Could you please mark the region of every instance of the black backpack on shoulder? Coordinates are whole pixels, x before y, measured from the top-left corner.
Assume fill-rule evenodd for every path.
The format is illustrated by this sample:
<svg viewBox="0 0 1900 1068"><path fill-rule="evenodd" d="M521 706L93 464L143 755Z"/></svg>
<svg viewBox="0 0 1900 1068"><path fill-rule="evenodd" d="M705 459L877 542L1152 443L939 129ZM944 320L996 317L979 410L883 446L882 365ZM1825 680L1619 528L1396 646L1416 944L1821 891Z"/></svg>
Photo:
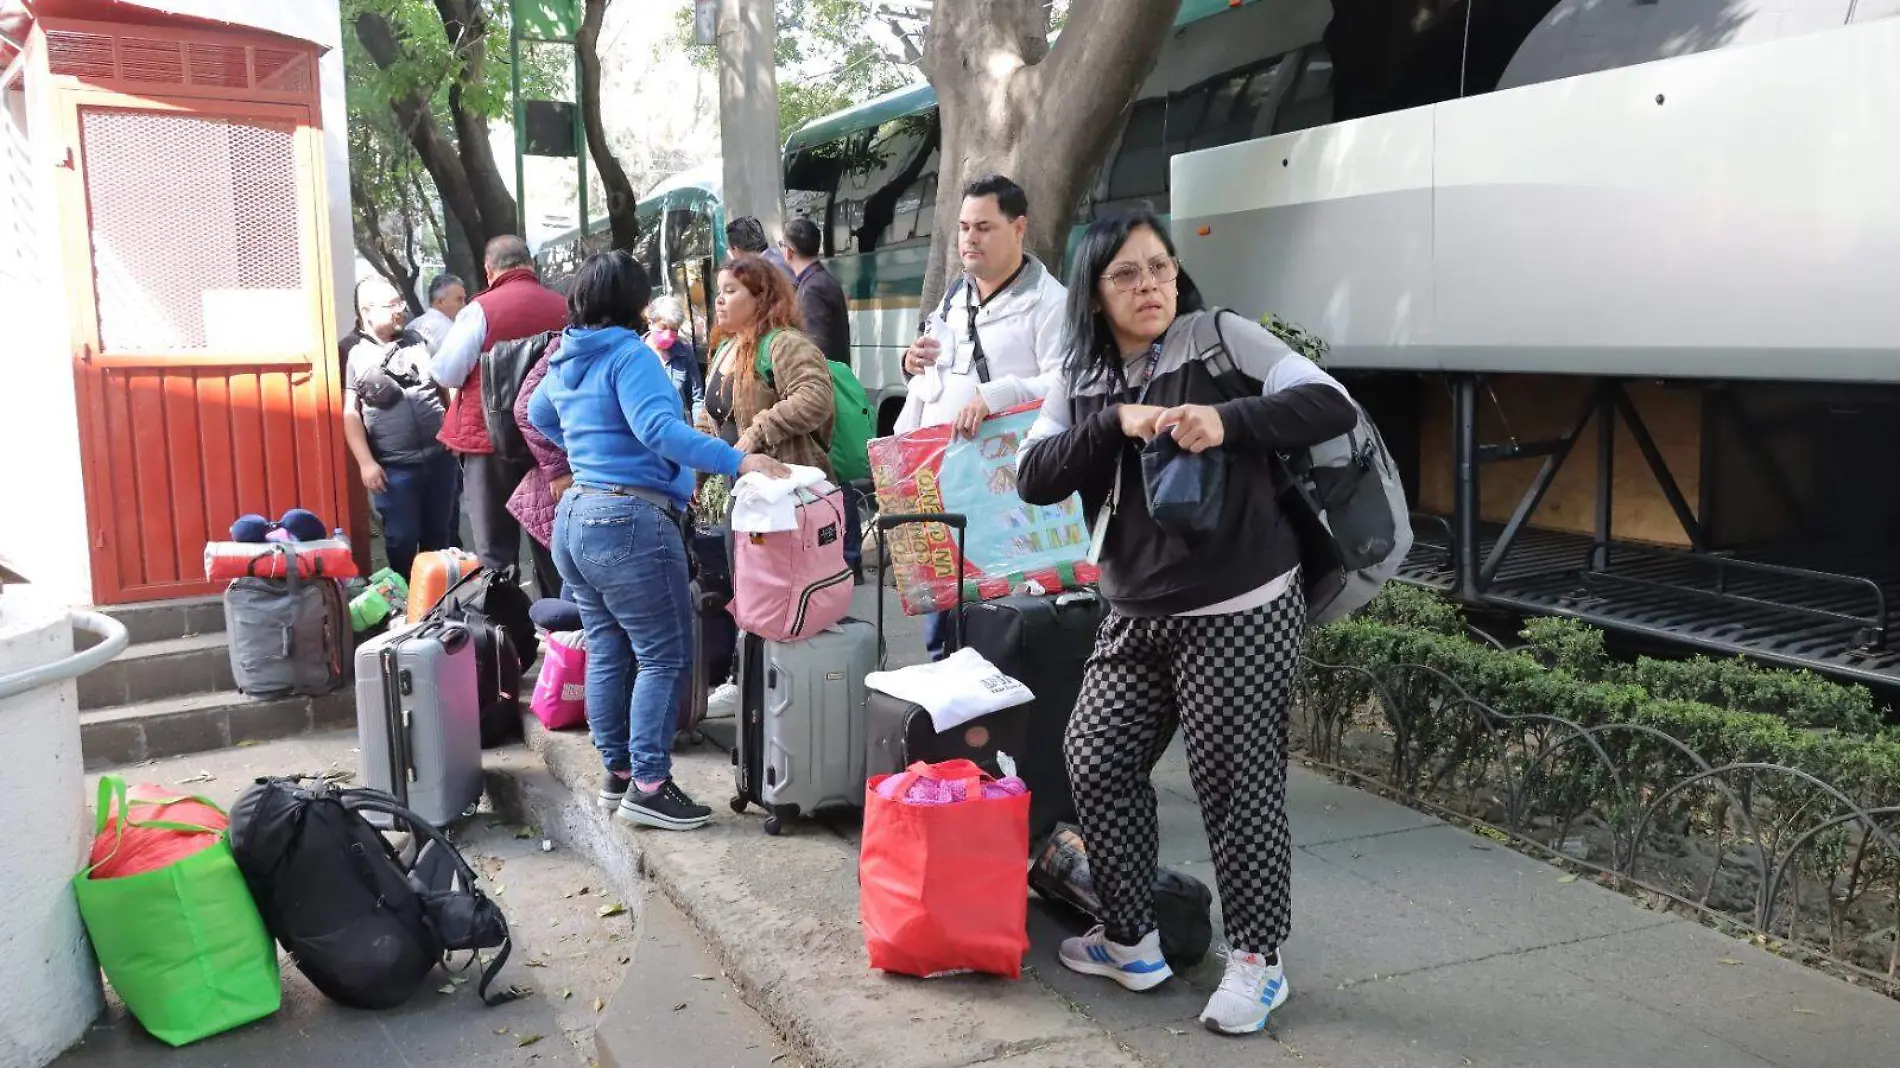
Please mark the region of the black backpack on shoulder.
<svg viewBox="0 0 1900 1068"><path fill-rule="evenodd" d="M297 968L329 999L357 1009L387 1009L405 1004L452 952L496 950L493 960L481 973L477 991L486 1005L499 1004L519 996L508 988L490 995L489 986L510 955L511 941L504 915L476 884L478 876L442 833L380 791L336 788L324 781L267 777L249 787L230 810L230 841L238 864L269 932L292 956ZM364 816L367 812L387 819L409 842L401 851Z"/></svg>
<svg viewBox="0 0 1900 1068"><path fill-rule="evenodd" d="M481 744L485 749L520 741L524 738L520 704L521 677L538 656L538 643L531 615L532 600L520 585L515 567L496 570L481 566L450 586L424 619L464 623L474 636L479 691L481 696L480 722Z"/></svg>

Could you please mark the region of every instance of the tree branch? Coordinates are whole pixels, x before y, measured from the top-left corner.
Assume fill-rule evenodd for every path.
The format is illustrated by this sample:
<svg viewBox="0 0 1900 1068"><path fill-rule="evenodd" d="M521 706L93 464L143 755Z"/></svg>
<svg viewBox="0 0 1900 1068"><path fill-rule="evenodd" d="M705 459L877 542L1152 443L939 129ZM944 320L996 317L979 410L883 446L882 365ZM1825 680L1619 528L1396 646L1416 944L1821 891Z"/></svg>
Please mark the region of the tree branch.
<svg viewBox="0 0 1900 1068"><path fill-rule="evenodd" d="M475 230L483 243L496 236L517 232L519 219L518 204L503 181L490 143L488 119L466 103L464 87L485 79L489 23L478 4L467 0L435 0L434 4L453 53L461 59L464 69L450 83L446 101L456 133L456 147L479 210L480 226Z"/></svg>
<svg viewBox="0 0 1900 1068"><path fill-rule="evenodd" d="M597 45L609 0L585 0L583 19L576 40L581 79L579 104L582 114L588 149L595 162L606 198L613 248L631 250L638 242L637 195L624 169L618 160L607 137L602 119L601 66ZM590 221L582 218L583 227Z"/></svg>
<svg viewBox="0 0 1900 1068"><path fill-rule="evenodd" d="M481 208L462 158L451 141L445 136L426 99L415 91L392 96L390 106L400 126L435 185L446 210L455 215L467 233L484 234ZM356 34L366 53L379 69L388 71L402 59L401 50L392 28L381 15L364 10L355 21Z"/></svg>

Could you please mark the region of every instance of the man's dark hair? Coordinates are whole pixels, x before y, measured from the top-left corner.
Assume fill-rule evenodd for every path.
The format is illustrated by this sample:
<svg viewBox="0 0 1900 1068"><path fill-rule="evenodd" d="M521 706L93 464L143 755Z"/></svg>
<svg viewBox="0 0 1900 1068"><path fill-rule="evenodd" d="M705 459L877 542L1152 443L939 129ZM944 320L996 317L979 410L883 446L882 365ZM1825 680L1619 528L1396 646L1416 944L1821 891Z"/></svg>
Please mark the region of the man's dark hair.
<svg viewBox="0 0 1900 1068"><path fill-rule="evenodd" d="M1013 221L1026 215L1028 210L1028 203L1025 191L1014 180L999 174L991 174L972 180L962 189L962 197L966 199L992 196L996 198L999 208L1005 217Z"/></svg>
<svg viewBox="0 0 1900 1068"><path fill-rule="evenodd" d="M733 255L744 254L761 254L768 250L768 244L763 226L756 217L743 216L731 220L726 227L726 237L729 250Z"/></svg>
<svg viewBox="0 0 1900 1068"><path fill-rule="evenodd" d="M458 276L448 273L443 273L435 276L430 280L427 290L428 303L434 305L447 290L453 287L460 287L467 291L466 283Z"/></svg>
<svg viewBox="0 0 1900 1068"><path fill-rule="evenodd" d="M807 259L814 259L818 256L821 244L821 235L817 226L808 218L801 216L788 221L784 230L786 242L799 257Z"/></svg>
<svg viewBox="0 0 1900 1068"><path fill-rule="evenodd" d="M643 313L651 297L651 283L641 265L626 250L613 250L588 257L573 277L567 300L570 326L585 328L617 326L644 333L647 326Z"/></svg>
<svg viewBox="0 0 1900 1068"><path fill-rule="evenodd" d="M501 235L490 240L485 248L484 265L492 271L498 272L535 265L526 241L516 235Z"/></svg>

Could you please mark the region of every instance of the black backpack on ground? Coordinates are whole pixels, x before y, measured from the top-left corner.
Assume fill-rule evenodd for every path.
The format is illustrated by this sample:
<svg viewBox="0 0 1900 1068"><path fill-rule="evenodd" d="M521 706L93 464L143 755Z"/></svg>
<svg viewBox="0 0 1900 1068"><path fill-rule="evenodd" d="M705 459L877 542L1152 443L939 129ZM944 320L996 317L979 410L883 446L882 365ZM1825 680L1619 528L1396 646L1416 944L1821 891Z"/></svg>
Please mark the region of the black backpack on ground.
<svg viewBox="0 0 1900 1068"><path fill-rule="evenodd" d="M1174 968L1186 970L1201 961L1209 951L1213 940L1212 913L1213 893L1195 877L1169 868L1156 867L1152 888L1155 914L1163 956ZM1058 903L1099 921L1103 911L1088 864L1086 845L1078 826L1063 823L1046 840L1030 869L1029 884L1045 901Z"/></svg>
<svg viewBox="0 0 1900 1068"><path fill-rule="evenodd" d="M480 566L449 587L424 619L464 623L474 637L481 704L480 715L481 745L487 749L524 739L520 702L521 677L538 656L538 643L531 614L532 600L520 586L515 567L499 570Z"/></svg>
<svg viewBox="0 0 1900 1068"><path fill-rule="evenodd" d="M443 834L381 792L364 789L339 790L327 782L272 778L259 780L242 794L230 812L230 841L239 866L267 928L316 988L337 1003L360 1009L389 1009L406 1003L453 952L496 950L492 963L481 971L478 992L486 1005L499 1004L519 996L511 988L489 995L489 986L509 956L512 941L501 909L476 886L477 875ZM363 814L386 816L410 844L400 852Z"/></svg>

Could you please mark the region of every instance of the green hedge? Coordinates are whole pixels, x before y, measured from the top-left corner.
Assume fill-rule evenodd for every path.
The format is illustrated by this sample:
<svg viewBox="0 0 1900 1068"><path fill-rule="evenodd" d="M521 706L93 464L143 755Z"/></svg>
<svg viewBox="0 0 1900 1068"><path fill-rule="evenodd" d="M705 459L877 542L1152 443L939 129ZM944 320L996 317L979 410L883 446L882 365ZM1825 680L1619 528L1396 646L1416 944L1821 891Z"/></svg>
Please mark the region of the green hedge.
<svg viewBox="0 0 1900 1068"><path fill-rule="evenodd" d="M1900 731L1884 728L1866 690L1827 682L1807 672L1774 671L1735 661L1710 660L1614 662L1602 652L1602 634L1574 623L1539 619L1526 628L1529 648L1510 653L1466 637L1461 613L1432 594L1394 585L1361 615L1310 632L1307 655L1323 664L1358 667L1379 673L1415 722L1430 716L1405 688L1426 684L1393 669L1411 663L1442 671L1474 699L1507 714L1549 713L1588 726L1623 722L1653 728L1679 740L1715 766L1748 760L1795 767L1833 784L1867 807L1900 803ZM1353 674L1310 671L1302 686L1305 698L1339 709L1370 697L1370 686ZM1649 745L1631 736L1629 759L1641 759ZM1443 737L1458 729L1455 723L1426 725ZM1452 710L1452 718L1468 718L1467 710Z"/></svg>

